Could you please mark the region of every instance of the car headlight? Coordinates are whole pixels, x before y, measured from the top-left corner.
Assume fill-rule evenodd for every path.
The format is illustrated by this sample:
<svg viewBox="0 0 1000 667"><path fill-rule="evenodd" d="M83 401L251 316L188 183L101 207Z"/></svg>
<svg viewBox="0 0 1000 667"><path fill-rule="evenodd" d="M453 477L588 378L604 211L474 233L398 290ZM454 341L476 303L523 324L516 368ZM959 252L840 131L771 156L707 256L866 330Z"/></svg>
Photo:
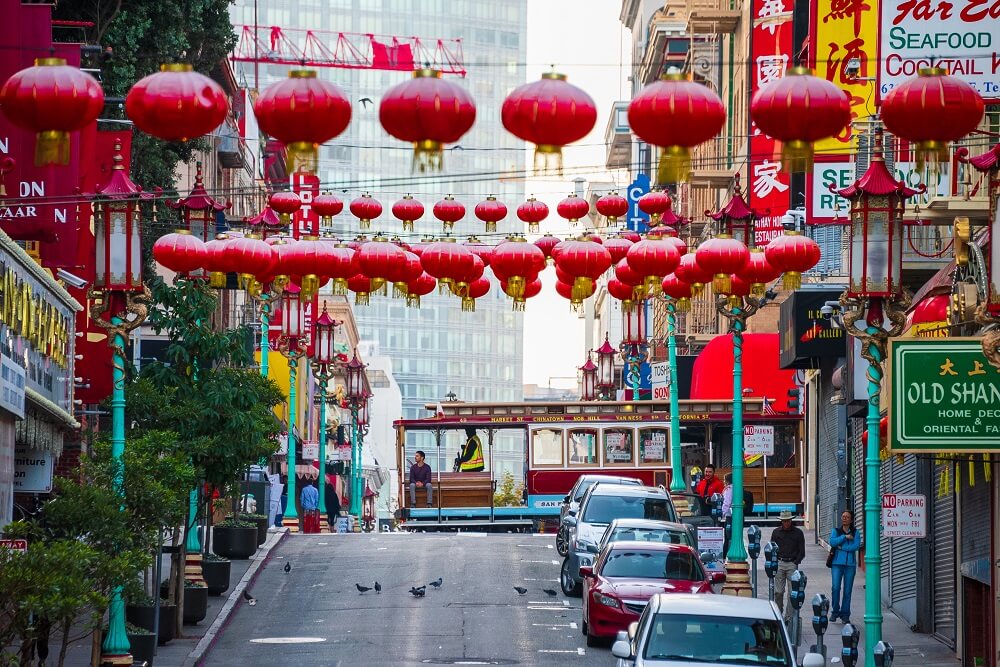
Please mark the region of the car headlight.
<svg viewBox="0 0 1000 667"><path fill-rule="evenodd" d="M594 560L588 556L582 555L578 557L580 567L581 566L592 566Z"/></svg>
<svg viewBox="0 0 1000 667"><path fill-rule="evenodd" d="M596 601L603 605L616 608L621 608L620 603L618 599L604 594L596 594L595 597Z"/></svg>
<svg viewBox="0 0 1000 667"><path fill-rule="evenodd" d="M596 553L597 549L596 543L590 541L583 537L578 536L576 540L576 547L578 551L584 551L592 553Z"/></svg>

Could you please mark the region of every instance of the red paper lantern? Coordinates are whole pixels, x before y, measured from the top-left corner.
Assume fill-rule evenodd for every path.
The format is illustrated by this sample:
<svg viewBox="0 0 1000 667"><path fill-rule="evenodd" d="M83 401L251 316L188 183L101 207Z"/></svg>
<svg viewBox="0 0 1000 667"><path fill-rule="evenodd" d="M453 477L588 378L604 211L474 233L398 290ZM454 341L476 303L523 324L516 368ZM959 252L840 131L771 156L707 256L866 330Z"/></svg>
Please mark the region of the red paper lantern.
<svg viewBox="0 0 1000 667"><path fill-rule="evenodd" d="M262 240L248 237L232 239L226 246L225 250L227 259L231 266L238 267L240 283L243 288L249 288L254 280L265 283L257 277L265 277L274 270L277 262L276 254L272 247Z"/></svg>
<svg viewBox="0 0 1000 667"><path fill-rule="evenodd" d="M547 205L531 196L528 200L518 206L517 211L518 218L523 222L527 223L529 233L538 233L540 223L548 216L549 210Z"/></svg>
<svg viewBox="0 0 1000 667"><path fill-rule="evenodd" d="M331 193L324 192L313 199L311 205L314 212L321 217L321 223L324 225L330 225L332 221L332 217L338 215L343 209L344 205L342 201Z"/></svg>
<svg viewBox="0 0 1000 667"><path fill-rule="evenodd" d="M545 267L546 260L544 252L536 245L528 242L519 237L513 237L497 245L494 249L491 260L491 265L497 278L505 282L505 293L516 299L523 297L526 285L537 276L540 271Z"/></svg>
<svg viewBox="0 0 1000 667"><path fill-rule="evenodd" d="M625 216L628 211L628 201L616 192L611 192L597 199L595 203L595 207L600 215L605 216L609 224L616 224L619 217Z"/></svg>
<svg viewBox="0 0 1000 667"><path fill-rule="evenodd" d="M612 258L612 262L616 264L625 257L629 249L634 245L633 242L620 236L613 236L605 241L603 245L609 252Z"/></svg>
<svg viewBox="0 0 1000 667"><path fill-rule="evenodd" d="M608 280L607 287L607 291L612 297L621 301L623 310L631 309L635 305L636 298L633 285L627 284L615 278Z"/></svg>
<svg viewBox="0 0 1000 667"><path fill-rule="evenodd" d="M424 207L422 203L414 199L411 195L407 194L401 199L394 203L391 210L394 216L402 222L402 227L404 231L413 229L414 222L424 215Z"/></svg>
<svg viewBox="0 0 1000 667"><path fill-rule="evenodd" d="M474 282L482 277L485 270L485 265L481 259L477 256L473 254L473 263L465 272L459 275L455 276L455 280L449 287L452 294L459 297L464 297L467 293L470 285Z"/></svg>
<svg viewBox="0 0 1000 667"><path fill-rule="evenodd" d="M469 283L462 296L462 303L461 307L463 312L476 312L475 304L476 300L486 295L490 291L491 284L488 278L481 277Z"/></svg>
<svg viewBox="0 0 1000 667"><path fill-rule="evenodd" d="M79 130L96 121L104 107L104 95L100 85L92 76L66 64L66 60L61 58L37 58L34 66L18 71L9 78L0 90L0 108L12 124L36 133L35 164L40 166L50 164L69 165L70 153L70 133Z"/></svg>
<svg viewBox="0 0 1000 667"><path fill-rule="evenodd" d="M685 312L690 310L690 300L692 297L692 288L690 284L680 279L675 272L665 277L661 283L661 292L675 302L675 309L679 312Z"/></svg>
<svg viewBox="0 0 1000 667"><path fill-rule="evenodd" d="M562 147L586 136L596 124L597 112L593 99L581 89L567 82L565 75L552 72L543 74L541 80L525 84L513 90L504 101L501 110L501 119L504 126L510 133L525 141L536 144L535 157L535 169L546 171L553 165L561 174L562 164Z"/></svg>
<svg viewBox="0 0 1000 667"><path fill-rule="evenodd" d="M384 283L376 281L363 274L359 274L348 279L346 288L355 294L355 305L369 305L370 301L370 295L383 287Z"/></svg>
<svg viewBox="0 0 1000 667"><path fill-rule="evenodd" d="M466 242L463 245L469 249L474 254L481 259L485 266L490 266L493 250L493 246L485 244L475 236L470 236Z"/></svg>
<svg viewBox="0 0 1000 667"><path fill-rule="evenodd" d="M379 118L384 129L393 137L414 144L414 168L420 170L441 168L443 145L456 142L472 127L476 116L476 108L470 95L460 85L441 79L441 71L428 69L414 70L412 79L398 84L386 91L380 103Z"/></svg>
<svg viewBox="0 0 1000 667"><path fill-rule="evenodd" d="M784 76L773 80L762 86L753 96L750 106L750 114L758 129L766 135L782 142L782 168L789 172L810 170L813 163L813 143L822 139L837 136L851 122L850 94L830 81L814 76L810 68L796 66L788 69Z"/></svg>
<svg viewBox="0 0 1000 667"><path fill-rule="evenodd" d="M749 258L749 252L747 248L741 241L725 234L720 234L701 244L695 254L697 264L704 270L714 275L712 285L716 293L727 294L731 288L731 275L742 270Z"/></svg>
<svg viewBox="0 0 1000 667"><path fill-rule="evenodd" d="M288 250L278 250L282 273L299 276L297 283L300 287L300 299L304 301L310 300L318 291L323 281L323 277L329 277L325 270L329 268L330 256L333 252L328 242L310 238L279 246Z"/></svg>
<svg viewBox="0 0 1000 667"><path fill-rule="evenodd" d="M154 258L161 266L179 274L185 274L202 268L207 255L204 242L186 230L180 230L161 236L154 244L152 250Z"/></svg>
<svg viewBox="0 0 1000 667"><path fill-rule="evenodd" d="M223 289L226 285L226 274L235 271L239 268L231 263L226 247L230 238L225 234L220 234L215 238L205 243L205 258L203 264L204 270L209 273L209 283L211 287Z"/></svg>
<svg viewBox="0 0 1000 667"><path fill-rule="evenodd" d="M210 78L193 70L190 64L177 63L160 65L160 71L145 77L136 83L126 96L125 105L126 114L140 130L165 141L186 141L212 132L224 121L228 111L227 97L221 87Z"/></svg>
<svg viewBox="0 0 1000 667"><path fill-rule="evenodd" d="M404 265L407 261L406 251L384 237L376 236L372 241L362 244L357 254L357 260L361 273L369 277L379 286L386 282L401 283L407 283L398 272L399 267ZM408 277L412 278L418 277L419 273Z"/></svg>
<svg viewBox="0 0 1000 667"><path fill-rule="evenodd" d="M571 308L575 311L580 307L585 299L591 297L594 291L594 287L592 283L589 287L584 287L579 289L574 285L565 283L557 280L555 284L555 289L558 294L571 302Z"/></svg>
<svg viewBox="0 0 1000 667"><path fill-rule="evenodd" d="M663 277L671 273L677 268L681 255L673 244L664 239L644 239L630 248L626 255L626 260L630 268L643 278L643 284L647 295L655 295L660 288Z"/></svg>
<svg viewBox="0 0 1000 667"><path fill-rule="evenodd" d="M639 242L643 237L638 233L634 231L630 230L620 230L617 235L635 243Z"/></svg>
<svg viewBox="0 0 1000 667"><path fill-rule="evenodd" d="M275 260L270 278L264 280L258 277L258 281L262 283L273 282L276 288L280 289L287 285L293 272L288 268L295 262L289 258L294 255L293 246L298 242L295 238L289 235L273 236L265 239L265 243L271 246Z"/></svg>
<svg viewBox="0 0 1000 667"><path fill-rule="evenodd" d="M476 217L485 223L485 229L487 233L495 231L497 226L497 222L501 221L507 214L507 207L496 199L492 194L483 201L477 204L474 210Z"/></svg>
<svg viewBox="0 0 1000 667"><path fill-rule="evenodd" d="M742 301L742 299L750 294L752 289L750 282L744 279L737 274L731 274L729 286L725 291L719 293L728 296L727 301L731 307L738 307Z"/></svg>
<svg viewBox="0 0 1000 667"><path fill-rule="evenodd" d="M751 284L751 293L758 295L764 295L766 291L766 284L777 279L781 275L781 271L772 265L768 260L763 248L750 248L747 264L736 274L742 279Z"/></svg>
<svg viewBox="0 0 1000 667"><path fill-rule="evenodd" d="M722 130L726 117L726 111L720 98L707 86L686 80L683 74L667 73L658 81L648 84L633 98L628 108L628 120L632 130L642 141L661 147L662 151L658 171L658 182L678 182L686 180L691 170L689 149L711 139Z"/></svg>
<svg viewBox="0 0 1000 667"><path fill-rule="evenodd" d="M551 260L553 249L562 241L548 232L541 237L535 240L534 244L541 249L546 260Z"/></svg>
<svg viewBox="0 0 1000 667"><path fill-rule="evenodd" d="M880 115L887 131L916 145L918 168L922 168L923 159L930 158L942 163L948 161L948 143L962 138L976 129L984 115L984 103L979 93L964 81L948 74L946 68L920 68L918 76L894 88L882 101Z"/></svg>
<svg viewBox="0 0 1000 667"><path fill-rule="evenodd" d="M318 146L338 136L348 127L351 116L351 103L342 90L332 83L319 79L315 70L296 69L289 71L288 78L270 86L261 93L254 105L254 112L261 130L285 144L287 155L286 161L289 172L306 171L314 174L318 165Z"/></svg>
<svg viewBox="0 0 1000 667"><path fill-rule="evenodd" d="M282 226L287 226L291 224L291 216L300 210L302 203L298 194L291 191L279 191L274 193L269 197L268 206L273 210L279 214Z"/></svg>
<svg viewBox="0 0 1000 667"><path fill-rule="evenodd" d="M410 283L417 279L424 273L420 258L415 254L407 250L403 250L404 258L401 262L396 262L390 265L390 270L388 278L394 285L394 296L401 298L406 298L409 294L409 287Z"/></svg>
<svg viewBox="0 0 1000 667"><path fill-rule="evenodd" d="M464 205L449 194L443 199L438 201L434 206L432 210L434 216L442 222L444 231L448 232L454 227L455 223L459 221L464 217L466 210Z"/></svg>
<svg viewBox="0 0 1000 667"><path fill-rule="evenodd" d="M766 259L775 269L784 274L783 285L784 289L796 289L801 287L801 274L813 268L821 258L821 249L816 241L795 231L786 231L785 233L771 240L765 250Z"/></svg>
<svg viewBox="0 0 1000 667"><path fill-rule="evenodd" d="M342 243L333 244L329 241L320 241L328 245L332 245L323 256L323 264L320 269L323 275L329 276L333 281L333 293L337 295L346 294L348 279L360 273L360 267L355 250Z"/></svg>
<svg viewBox="0 0 1000 667"><path fill-rule="evenodd" d="M626 284L633 286L639 286L643 285L643 276L638 273L630 266L626 257L617 262L614 269L616 279Z"/></svg>
<svg viewBox="0 0 1000 667"><path fill-rule="evenodd" d="M574 298L579 299L585 298L594 292L594 282L612 265L611 254L601 245L582 238L578 240L566 240L561 246L561 250L556 261L557 267L573 278L571 284L574 291Z"/></svg>
<svg viewBox="0 0 1000 667"><path fill-rule="evenodd" d="M526 300L536 296L541 292L542 286L541 279L536 276L526 282L523 286L517 287L510 286L505 279L501 279L501 287L505 294L512 298L512 310L517 311L524 311Z"/></svg>
<svg viewBox="0 0 1000 667"><path fill-rule="evenodd" d="M359 228L366 229L370 228L372 220L378 218L382 212L382 206L380 202L372 197L369 193L365 192L359 197L352 200L349 207L352 214L359 219Z"/></svg>
<svg viewBox="0 0 1000 667"><path fill-rule="evenodd" d="M569 221L571 225L575 225L578 220L588 215L589 211L589 204L586 199L581 198L573 193L559 202L557 206L557 214Z"/></svg>
<svg viewBox="0 0 1000 667"><path fill-rule="evenodd" d="M712 273L702 268L698 263L696 257L696 253L689 253L681 256L680 261L675 273L679 279L691 285L692 292L694 296L698 296L703 292L704 285L712 281L713 277Z"/></svg>
<svg viewBox="0 0 1000 667"><path fill-rule="evenodd" d="M641 211L650 216L649 227L656 227L661 224L661 219L664 213L670 210L672 206L672 199L667 193L661 190L653 190L640 197L637 201L637 205Z"/></svg>
<svg viewBox="0 0 1000 667"><path fill-rule="evenodd" d="M424 271L437 279L441 285L450 286L455 283L461 282L475 264L477 258L468 248L456 243L454 238L447 238L427 245L420 257Z"/></svg>
<svg viewBox="0 0 1000 667"><path fill-rule="evenodd" d="M406 303L407 307L411 307L420 308L420 298L429 294L436 288L437 282L434 278L425 272L421 272L421 275L409 283L407 288Z"/></svg>

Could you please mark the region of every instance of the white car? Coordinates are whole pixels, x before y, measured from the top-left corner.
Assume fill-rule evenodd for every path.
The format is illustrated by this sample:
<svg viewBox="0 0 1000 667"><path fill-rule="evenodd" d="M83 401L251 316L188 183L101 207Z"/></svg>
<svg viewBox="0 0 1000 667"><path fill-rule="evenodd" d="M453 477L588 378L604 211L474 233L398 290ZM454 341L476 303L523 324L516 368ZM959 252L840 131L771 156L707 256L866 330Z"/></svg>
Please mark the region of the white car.
<svg viewBox="0 0 1000 667"><path fill-rule="evenodd" d="M723 667L733 665L769 665L773 667L798 667L781 614L774 603L766 600L719 595L657 594L650 600L638 622L631 625L628 632L620 632L612 648L618 667Z"/></svg>

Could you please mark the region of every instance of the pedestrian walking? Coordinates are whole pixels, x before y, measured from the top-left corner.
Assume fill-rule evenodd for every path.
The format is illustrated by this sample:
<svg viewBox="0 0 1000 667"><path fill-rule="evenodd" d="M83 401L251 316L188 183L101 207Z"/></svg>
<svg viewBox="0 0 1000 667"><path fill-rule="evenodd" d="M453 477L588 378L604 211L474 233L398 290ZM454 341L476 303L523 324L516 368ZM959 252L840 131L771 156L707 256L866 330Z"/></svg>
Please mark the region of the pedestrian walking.
<svg viewBox="0 0 1000 667"><path fill-rule="evenodd" d="M319 495L315 480L309 480L305 484L300 495L300 502L303 512L303 533L319 533L319 516L318 507Z"/></svg>
<svg viewBox="0 0 1000 667"><path fill-rule="evenodd" d="M854 524L854 513L846 509L841 515L841 524L832 530L829 542L831 547L832 591L831 613L830 620L835 621L839 618L846 624L850 622L852 591L857 568L857 553L861 546L861 537Z"/></svg>
<svg viewBox="0 0 1000 667"><path fill-rule="evenodd" d="M325 478L326 485L325 490L325 500L328 517L328 522L331 532L336 532L336 523L341 510L341 505L339 497L336 490L336 484L335 475L326 473Z"/></svg>
<svg viewBox="0 0 1000 667"><path fill-rule="evenodd" d="M799 566L805 557L805 540L803 532L792 523L795 518L791 511L785 510L778 515L781 525L772 532L771 541L778 545L778 568L774 578L775 594L775 601L782 612L786 625L791 622L792 606L790 602L786 605L785 591L789 577Z"/></svg>

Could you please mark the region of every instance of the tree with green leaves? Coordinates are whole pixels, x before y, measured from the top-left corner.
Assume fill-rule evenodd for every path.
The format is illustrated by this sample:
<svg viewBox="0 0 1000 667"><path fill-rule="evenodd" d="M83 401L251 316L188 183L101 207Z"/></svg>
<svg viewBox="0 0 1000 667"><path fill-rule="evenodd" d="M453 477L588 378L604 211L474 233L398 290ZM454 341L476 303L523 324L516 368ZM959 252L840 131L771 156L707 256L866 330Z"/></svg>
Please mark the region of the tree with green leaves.
<svg viewBox="0 0 1000 667"><path fill-rule="evenodd" d="M518 484L515 480L514 476L509 472L503 472L499 486L494 496L494 505L498 507L515 507L523 505L523 495L524 489L523 484Z"/></svg>

